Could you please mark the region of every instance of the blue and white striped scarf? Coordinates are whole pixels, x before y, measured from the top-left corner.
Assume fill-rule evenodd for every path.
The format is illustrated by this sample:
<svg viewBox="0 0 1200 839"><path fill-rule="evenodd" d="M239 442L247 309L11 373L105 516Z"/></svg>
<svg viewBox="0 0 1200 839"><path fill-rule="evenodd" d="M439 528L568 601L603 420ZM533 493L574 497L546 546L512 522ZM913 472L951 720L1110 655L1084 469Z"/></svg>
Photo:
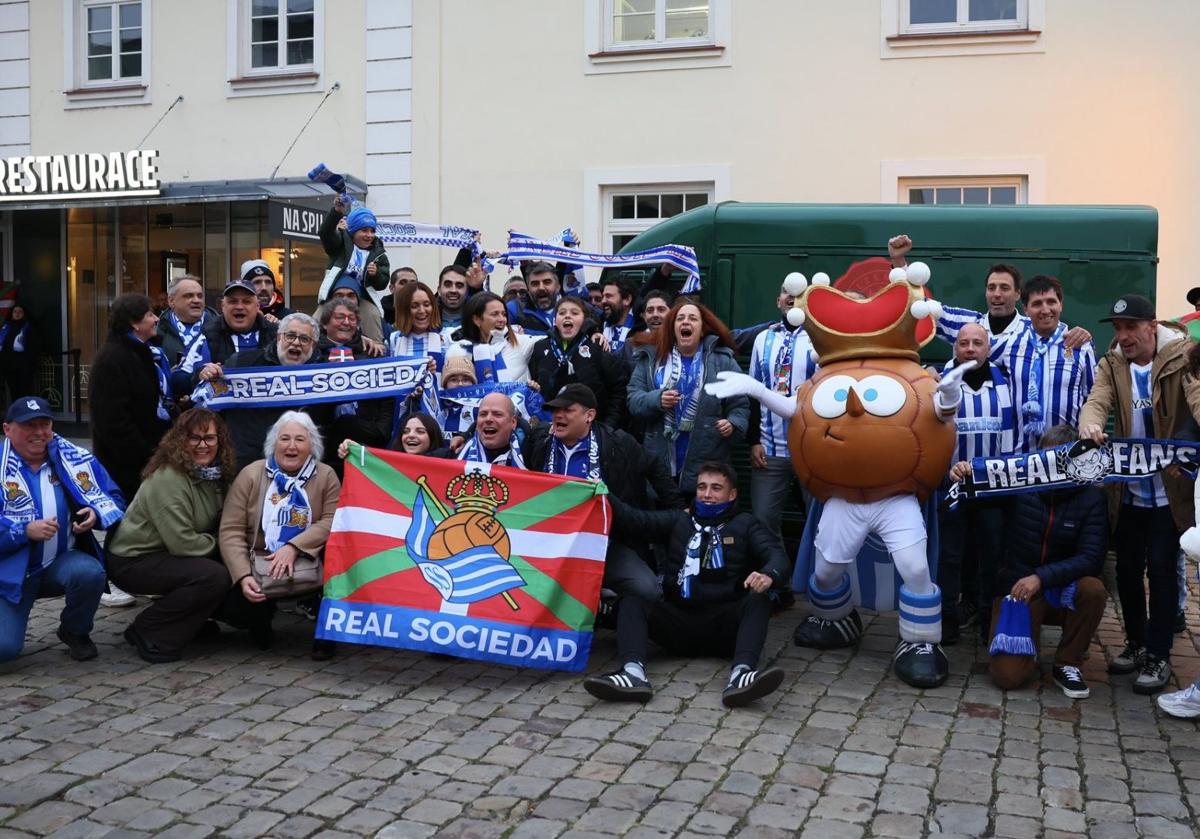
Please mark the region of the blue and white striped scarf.
<svg viewBox="0 0 1200 839"><path fill-rule="evenodd" d="M424 333L405 334L398 332L393 332L389 338L389 354L393 356L406 357L426 357L433 358L436 363L436 368L440 371L444 365L446 346L446 341L441 333L431 331Z"/></svg>
<svg viewBox="0 0 1200 839"><path fill-rule="evenodd" d="M147 346L152 356L154 364L159 395L156 409L157 419L170 422L171 417L166 405L173 398L170 383L170 367L163 351L160 347L144 341L131 329L127 337L136 342Z"/></svg>
<svg viewBox="0 0 1200 839"><path fill-rule="evenodd" d="M295 476L290 476L280 470L273 454L267 461L266 472L269 482L267 494L263 502L261 523L267 550L273 553L305 530L311 522L312 516L311 506L305 487L316 470L317 462L311 455Z"/></svg>
<svg viewBox="0 0 1200 839"><path fill-rule="evenodd" d="M673 475L678 474L681 466L677 443L693 430L701 396L704 374L703 348L698 348L694 356L685 363L677 348L673 348L668 358L656 368L655 377L656 386L663 390L677 390L681 397L673 410L664 413L664 437L670 443L668 447L669 463Z"/></svg>
<svg viewBox="0 0 1200 839"><path fill-rule="evenodd" d="M570 475L571 459L567 452L566 446L556 437L552 436L547 459L546 470L548 474L563 475ZM575 476L598 482L602 479L601 473L600 449L597 434L593 431L589 431L588 435L580 442L586 444L586 474Z"/></svg>
<svg viewBox="0 0 1200 839"><path fill-rule="evenodd" d="M183 324L173 310L168 310L165 316L168 321L175 329L183 346L183 357L187 356L195 342L201 337L206 318L206 314L202 312L201 317L194 323L190 325Z"/></svg>
<svg viewBox="0 0 1200 839"><path fill-rule="evenodd" d="M670 244L651 249L624 254L613 255L584 252L509 230L508 250L500 259L507 264L514 264L526 260L536 260L606 268L617 267L657 266L666 263L688 275L681 293L690 294L701 291L700 271L694 248Z"/></svg>
<svg viewBox="0 0 1200 839"><path fill-rule="evenodd" d="M506 465L514 468L527 469L514 433L508 449L493 461L488 461L486 450L477 433L463 447L457 458L459 461L479 463L491 463L497 465Z"/></svg>
<svg viewBox="0 0 1200 839"><path fill-rule="evenodd" d="M1051 345L1060 340L1066 329L1065 325L1060 323L1053 334L1047 338L1036 336L1032 343L1033 356L1026 392L1026 397L1022 409L1027 434L1036 439L1040 438L1045 429L1045 418L1047 413L1046 400L1046 389L1044 383L1047 353Z"/></svg>
<svg viewBox="0 0 1200 839"><path fill-rule="evenodd" d="M25 343L30 324L29 320L25 320L18 323L20 323L11 348L13 352L23 352L25 349ZM12 328L16 322L8 318L0 328L0 346L2 346Z"/></svg>

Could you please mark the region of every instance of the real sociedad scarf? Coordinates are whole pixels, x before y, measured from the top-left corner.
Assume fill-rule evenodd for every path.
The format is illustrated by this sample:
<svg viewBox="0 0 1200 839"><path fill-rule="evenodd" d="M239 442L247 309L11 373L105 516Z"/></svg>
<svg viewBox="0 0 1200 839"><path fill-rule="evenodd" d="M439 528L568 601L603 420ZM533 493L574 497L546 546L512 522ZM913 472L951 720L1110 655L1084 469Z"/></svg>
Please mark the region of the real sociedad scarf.
<svg viewBox="0 0 1200 839"><path fill-rule="evenodd" d="M663 390L675 389L680 393L680 400L673 410L664 414L664 437L669 442L668 451L672 475L678 474L679 468L676 442L681 436L689 434L693 430L700 400L704 365L703 350L699 349L686 364L677 348L673 348L669 356L656 370L656 385Z"/></svg>
<svg viewBox="0 0 1200 839"><path fill-rule="evenodd" d="M200 384L191 395L193 404L216 410L251 408L284 408L386 397L406 397L424 381L429 359L385 357L344 363L226 369L220 379Z"/></svg>
<svg viewBox="0 0 1200 839"><path fill-rule="evenodd" d="M486 344L480 343L470 345L475 370L477 382L482 383L507 381L509 377L503 353L503 349L507 344L506 330L500 344L494 343L494 338Z"/></svg>
<svg viewBox="0 0 1200 839"><path fill-rule="evenodd" d="M516 444L515 433L508 449L491 461L487 457L487 451L476 433L463 447L457 459L461 461L479 463L490 463L498 465L505 465L520 469L527 469L519 448Z"/></svg>
<svg viewBox="0 0 1200 839"><path fill-rule="evenodd" d="M792 329L781 324L775 324L769 329L765 342L764 350L759 360L759 369L757 378L766 385L783 394L790 396L794 349L801 328ZM769 371L768 366L775 341L782 341L781 347L772 367Z"/></svg>
<svg viewBox="0 0 1200 839"><path fill-rule="evenodd" d="M1060 323L1053 334L1049 338L1043 339L1035 333L1031 332L1033 343L1033 354L1025 401L1022 407L1022 411L1026 436L1039 439L1045 429L1046 407L1046 396L1044 379L1048 353L1051 346L1060 339L1066 330L1065 324Z"/></svg>
<svg viewBox="0 0 1200 839"><path fill-rule="evenodd" d="M202 336L205 319L204 313L195 323L189 325L183 324L173 310L169 310L165 316L178 335L183 347L183 357L187 357L196 341Z"/></svg>
<svg viewBox="0 0 1200 839"><path fill-rule="evenodd" d="M11 349L14 352L24 352L26 339L30 324L28 320L24 320L21 324L14 337ZM11 331L14 322L11 320L6 320L0 328L0 347L2 347Z"/></svg>
<svg viewBox="0 0 1200 839"><path fill-rule="evenodd" d="M544 400L541 394L529 387L528 383L508 382L491 382L448 389L440 392L442 405L448 408L469 408L475 411L484 397L492 393L502 393L511 399L519 414L528 421L540 413Z"/></svg>
<svg viewBox="0 0 1200 839"><path fill-rule="evenodd" d="M603 334L609 344L610 352L619 353L622 349L634 324L634 317L631 311L621 324L615 324L604 323Z"/></svg>
<svg viewBox="0 0 1200 839"><path fill-rule="evenodd" d="M71 498L81 507L90 507L96 510L99 528L105 529L120 520L124 510L100 483L95 468L99 463L93 454L55 433L47 449L47 457ZM20 471L20 458L13 452L10 441L5 438L0 454L0 474L4 483L4 500L0 504L4 516L16 520L22 512L11 505L22 497L32 499L30 489Z"/></svg>
<svg viewBox="0 0 1200 839"><path fill-rule="evenodd" d="M399 332L393 332L389 339L389 351L391 356L408 357L425 357L434 359L438 370L442 369L445 357L446 343L441 333L431 331L423 333L404 334Z"/></svg>
<svg viewBox="0 0 1200 839"><path fill-rule="evenodd" d="M267 550L273 553L305 530L311 521L311 505L305 488L307 483L316 471L317 461L310 455L295 476L290 476L279 469L276 459L273 454L267 461L266 472L269 482L263 503L261 523Z"/></svg>
<svg viewBox="0 0 1200 839"><path fill-rule="evenodd" d="M694 248L670 244L651 249L624 254L613 255L584 252L509 230L508 251L499 259L507 264L514 264L526 260L558 262L604 268L617 267L656 266L666 263L688 275L681 292L687 295L701 291L699 268Z"/></svg>
<svg viewBox="0 0 1200 839"><path fill-rule="evenodd" d="M702 524L701 518L710 521L726 512L732 505L732 501L721 504L709 504L697 500L694 504L695 514L691 518L694 532L686 548L685 560L677 581L682 598L689 599L693 594L693 583L703 569L719 569L724 567L722 532L727 521L722 521L716 524Z"/></svg>
<svg viewBox="0 0 1200 839"><path fill-rule="evenodd" d="M586 474L578 477L584 477L588 480L597 482L601 480L601 466L598 436L594 431L590 431L582 442L586 443ZM556 437L552 437L550 449L548 455L546 471L550 474L563 475L569 475L570 457L564 444Z"/></svg>
<svg viewBox="0 0 1200 839"><path fill-rule="evenodd" d="M332 363L343 363L354 361L353 349L349 347L340 345L335 345L329 348L327 355L328 361ZM353 416L357 415L358 409L358 403L355 401L338 405L335 409L335 417Z"/></svg>
<svg viewBox="0 0 1200 839"><path fill-rule="evenodd" d="M166 407L167 401L171 399L170 374L170 367L164 353L161 348L153 344L148 344L138 337L134 331L130 330L127 336L130 340L147 347L151 354L154 365L157 380L158 398L156 409L156 414L159 420L170 422L170 414Z"/></svg>
<svg viewBox="0 0 1200 839"><path fill-rule="evenodd" d="M1110 438L1102 447L1083 440L1053 448L990 458L980 457L971 460L971 473L968 480L954 483L947 494L952 510L960 500L1071 488L1102 483L1140 481L1175 464L1191 472L1200 464L1200 443L1190 441L1147 439Z"/></svg>

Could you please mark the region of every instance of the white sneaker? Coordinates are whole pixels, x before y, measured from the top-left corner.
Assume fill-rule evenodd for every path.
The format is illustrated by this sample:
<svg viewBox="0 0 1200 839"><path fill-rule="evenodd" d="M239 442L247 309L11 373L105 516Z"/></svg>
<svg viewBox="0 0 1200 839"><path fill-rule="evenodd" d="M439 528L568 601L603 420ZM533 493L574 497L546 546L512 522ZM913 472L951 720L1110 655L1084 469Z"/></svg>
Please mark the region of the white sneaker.
<svg viewBox="0 0 1200 839"><path fill-rule="evenodd" d="M108 584L109 591L101 595L100 601L101 605L108 607L126 607L135 604L136 598L132 595L122 590L110 581Z"/></svg>
<svg viewBox="0 0 1200 839"><path fill-rule="evenodd" d="M1161 710L1174 717L1189 719L1200 717L1200 687L1194 684L1179 691L1159 695L1156 701Z"/></svg>

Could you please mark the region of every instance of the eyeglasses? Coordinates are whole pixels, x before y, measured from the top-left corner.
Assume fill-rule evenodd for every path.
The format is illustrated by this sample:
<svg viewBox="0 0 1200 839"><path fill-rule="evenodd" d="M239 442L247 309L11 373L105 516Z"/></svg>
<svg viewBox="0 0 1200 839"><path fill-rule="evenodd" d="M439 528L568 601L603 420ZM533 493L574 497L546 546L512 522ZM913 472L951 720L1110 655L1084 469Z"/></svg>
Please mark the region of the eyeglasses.
<svg viewBox="0 0 1200 839"><path fill-rule="evenodd" d="M214 434L212 435L189 435L188 440L190 444L197 447L202 446L212 447L218 444L218 436Z"/></svg>
<svg viewBox="0 0 1200 839"><path fill-rule="evenodd" d="M292 332L280 333L285 342L294 343L298 343L303 346L307 346L312 344L315 340L310 336Z"/></svg>
<svg viewBox="0 0 1200 839"><path fill-rule="evenodd" d="M353 322L357 321L358 317L357 315L351 312L338 312L340 313L335 313L331 316L331 320L338 321L348 321Z"/></svg>

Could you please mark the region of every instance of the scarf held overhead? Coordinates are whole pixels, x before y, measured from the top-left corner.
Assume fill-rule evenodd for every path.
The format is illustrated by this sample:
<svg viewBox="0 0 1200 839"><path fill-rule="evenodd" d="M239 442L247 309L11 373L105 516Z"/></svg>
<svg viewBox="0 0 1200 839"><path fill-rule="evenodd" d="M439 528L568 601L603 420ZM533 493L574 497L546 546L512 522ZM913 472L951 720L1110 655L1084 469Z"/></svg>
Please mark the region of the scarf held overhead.
<svg viewBox="0 0 1200 839"><path fill-rule="evenodd" d="M1123 482L1138 481L1175 465L1191 472L1200 464L1200 443L1173 440L1111 438L1106 444L1099 446L1084 440L1054 448L992 458L979 457L972 460L970 478L952 485L948 493L951 509L961 500L1060 489L1118 481Z"/></svg>
<svg viewBox="0 0 1200 839"><path fill-rule="evenodd" d="M604 268L623 267L654 266L666 263L688 275L682 290L686 295L701 291L700 273L695 250L691 247L669 244L646 250L614 255L591 253L580 251L509 230L508 251L500 259L510 265L526 260L539 260L551 262L560 262Z"/></svg>

